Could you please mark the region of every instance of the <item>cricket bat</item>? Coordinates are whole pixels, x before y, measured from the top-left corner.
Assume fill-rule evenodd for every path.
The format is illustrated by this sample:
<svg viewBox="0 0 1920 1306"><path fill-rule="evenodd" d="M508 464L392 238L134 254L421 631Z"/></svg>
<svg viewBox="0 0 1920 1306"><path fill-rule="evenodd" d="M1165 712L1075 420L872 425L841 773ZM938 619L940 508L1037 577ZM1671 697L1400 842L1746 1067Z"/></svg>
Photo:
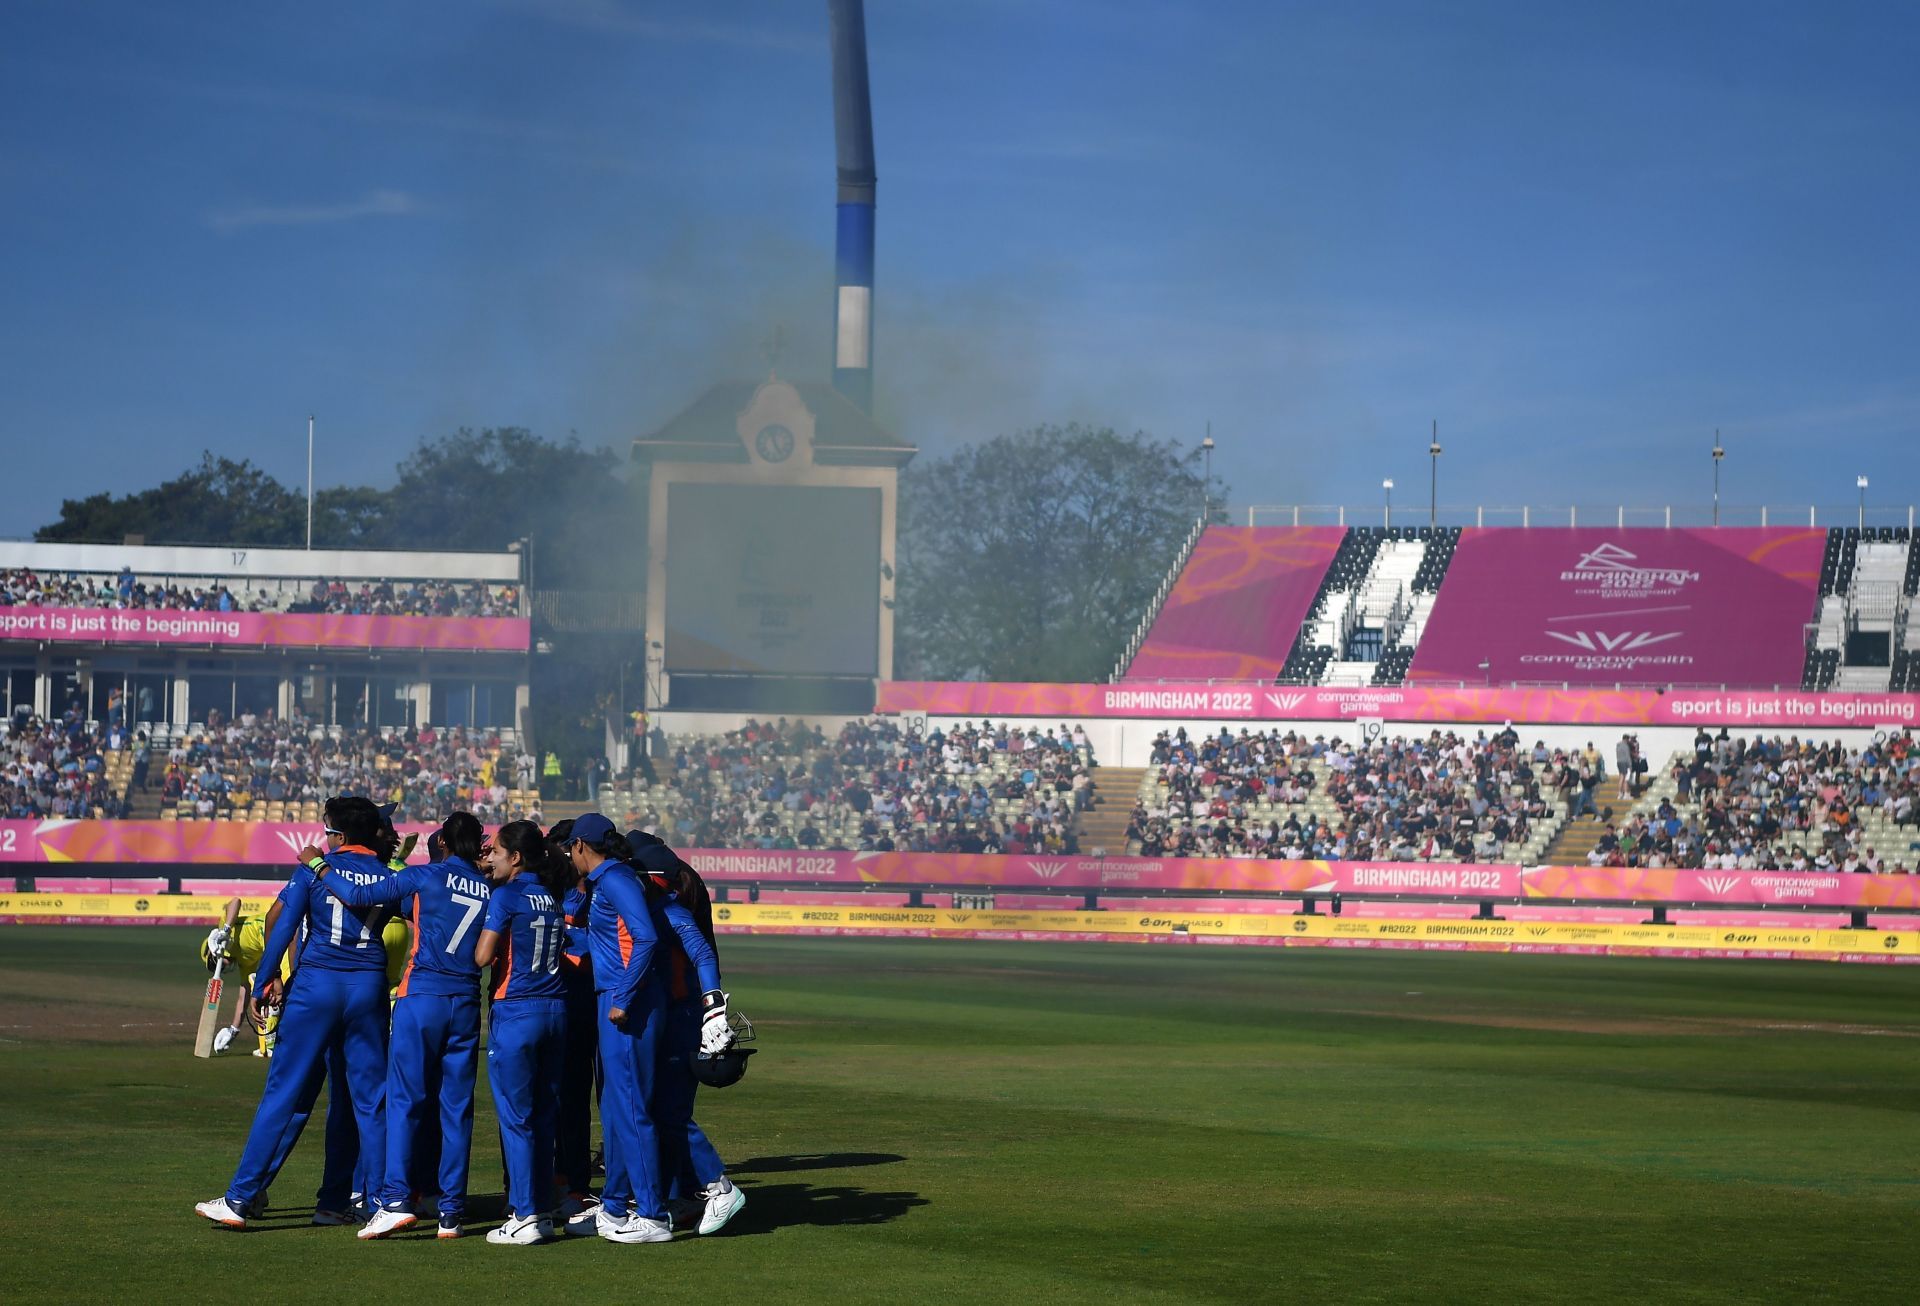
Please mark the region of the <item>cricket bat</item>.
<svg viewBox="0 0 1920 1306"><path fill-rule="evenodd" d="M215 959L215 967L207 984L194 1044L194 1056L198 1058L211 1058L216 1034L220 1024L219 1015L223 994L223 975L226 959L224 954ZM231 932L238 918L240 902L237 898L228 902L224 915L224 925Z"/></svg>

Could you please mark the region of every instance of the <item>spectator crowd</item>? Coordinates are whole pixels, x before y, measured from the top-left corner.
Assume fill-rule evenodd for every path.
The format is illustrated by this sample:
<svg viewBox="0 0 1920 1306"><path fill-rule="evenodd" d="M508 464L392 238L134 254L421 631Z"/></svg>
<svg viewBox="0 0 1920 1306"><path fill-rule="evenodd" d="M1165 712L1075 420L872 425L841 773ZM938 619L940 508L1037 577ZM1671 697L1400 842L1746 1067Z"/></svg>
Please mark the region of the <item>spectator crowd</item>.
<svg viewBox="0 0 1920 1306"><path fill-rule="evenodd" d="M1602 757L1590 743L1584 750L1550 749L1540 741L1526 749L1511 725L1492 735L1435 730L1422 737L1380 736L1360 744L1294 731L1222 731L1194 739L1184 728L1155 738L1148 779L1126 829L1129 849L1150 856L1473 862L1516 859L1521 848L1558 825L1561 810L1591 811L1594 791L1606 774Z"/></svg>
<svg viewBox="0 0 1920 1306"><path fill-rule="evenodd" d="M230 814L258 816L269 804L316 803L335 795L359 795L395 805L394 822L436 822L454 811L470 811L485 824L500 824L527 814L509 800L512 793L533 789L534 759L524 752L505 750L497 733L428 726L383 732L371 727L344 728L336 732L315 731L306 717L244 714L231 720L214 711L203 730L173 738L155 761L162 804L200 819Z"/></svg>
<svg viewBox="0 0 1920 1306"><path fill-rule="evenodd" d="M491 586L479 581L376 580L353 583L316 578L309 586L239 590L218 579L200 583L140 579L124 568L118 575L38 572L13 568L0 575L0 606L185 610L189 611L326 613L434 617L521 616L519 589L514 585Z"/></svg>
<svg viewBox="0 0 1920 1306"><path fill-rule="evenodd" d="M0 740L0 813L11 819L62 818L89 818L96 810L109 819L126 815L121 797L108 778L108 755L131 744L124 727L89 726L75 710L56 720L49 723L23 714L10 719Z"/></svg>
<svg viewBox="0 0 1920 1306"><path fill-rule="evenodd" d="M1083 730L1022 728L988 722L926 732L886 719L851 721L830 737L817 725L782 720L754 722L720 736L683 740L673 747L671 778L634 796L628 820L678 846L725 848L836 848L866 851L1075 853L1074 816L1093 799L1092 754Z"/></svg>
<svg viewBox="0 0 1920 1306"><path fill-rule="evenodd" d="M1674 788L1650 811L1638 811L1605 832L1589 858L1596 865L1716 869L1906 873L1911 859L1874 846L1869 827L1906 837L1920 827L1920 750L1904 731L1859 747L1795 737L1737 738L1724 729L1698 731L1691 750L1676 757L1668 770Z"/></svg>

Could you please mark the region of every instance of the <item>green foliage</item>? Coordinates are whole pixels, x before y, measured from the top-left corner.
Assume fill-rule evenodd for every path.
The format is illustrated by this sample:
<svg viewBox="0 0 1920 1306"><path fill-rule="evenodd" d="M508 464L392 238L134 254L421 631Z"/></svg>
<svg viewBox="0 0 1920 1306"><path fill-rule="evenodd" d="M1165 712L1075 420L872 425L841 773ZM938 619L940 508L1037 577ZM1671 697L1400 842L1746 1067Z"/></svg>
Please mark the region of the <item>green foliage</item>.
<svg viewBox="0 0 1920 1306"><path fill-rule="evenodd" d="M463 428L449 436L423 440L398 467L392 510L385 514L377 544L388 548L502 549L517 539L532 538L536 588L641 588L645 579L644 500L635 501L628 486L613 478L614 460L609 450L583 447L574 436L553 442L518 426L477 430Z"/></svg>
<svg viewBox="0 0 1920 1306"><path fill-rule="evenodd" d="M644 499L612 476L614 457L608 450L584 448L575 437L551 441L516 426L425 438L398 466L396 484L389 491L363 486L330 486L315 493L314 540L315 547L434 550L499 550L524 537L534 541L537 585L556 588L637 588L644 584ZM106 493L63 502L58 519L35 533L43 542L118 542L133 534L151 543L301 547L306 541L306 499L247 460L236 461L207 452L197 466L158 486L117 497ZM635 524L624 536L606 525L624 518Z"/></svg>
<svg viewBox="0 0 1920 1306"><path fill-rule="evenodd" d="M1168 441L1077 425L1040 427L962 449L944 458L916 463L903 475L895 671L903 678L1099 681L1110 671L1201 510L1200 454Z"/></svg>
<svg viewBox="0 0 1920 1306"><path fill-rule="evenodd" d="M305 501L248 460L236 461L205 452L199 465L156 487L119 497L103 492L83 499L63 501L58 520L36 532L36 539L45 542L97 541L118 543L128 535L143 535L149 543L244 544L297 546L305 542Z"/></svg>

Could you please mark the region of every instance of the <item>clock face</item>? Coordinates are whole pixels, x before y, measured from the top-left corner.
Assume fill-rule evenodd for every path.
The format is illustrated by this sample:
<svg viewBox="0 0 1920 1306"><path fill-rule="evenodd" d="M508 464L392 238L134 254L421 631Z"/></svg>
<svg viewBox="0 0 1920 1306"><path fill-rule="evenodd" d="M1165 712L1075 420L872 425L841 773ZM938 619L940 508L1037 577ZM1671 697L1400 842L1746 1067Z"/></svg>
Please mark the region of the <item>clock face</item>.
<svg viewBox="0 0 1920 1306"><path fill-rule="evenodd" d="M770 424L759 431L755 439L755 449L762 460L772 463L784 462L792 453L795 445L795 436L786 426L778 424Z"/></svg>

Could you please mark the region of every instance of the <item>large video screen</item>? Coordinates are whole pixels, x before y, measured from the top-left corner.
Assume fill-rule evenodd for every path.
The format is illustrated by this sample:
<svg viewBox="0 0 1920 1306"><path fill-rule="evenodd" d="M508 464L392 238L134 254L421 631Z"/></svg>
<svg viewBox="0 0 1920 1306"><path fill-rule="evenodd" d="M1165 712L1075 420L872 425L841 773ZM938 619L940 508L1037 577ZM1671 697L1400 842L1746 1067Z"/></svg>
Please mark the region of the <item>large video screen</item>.
<svg viewBox="0 0 1920 1306"><path fill-rule="evenodd" d="M665 660L667 671L868 676L878 674L881 496L879 489L675 484L669 488Z"/></svg>

